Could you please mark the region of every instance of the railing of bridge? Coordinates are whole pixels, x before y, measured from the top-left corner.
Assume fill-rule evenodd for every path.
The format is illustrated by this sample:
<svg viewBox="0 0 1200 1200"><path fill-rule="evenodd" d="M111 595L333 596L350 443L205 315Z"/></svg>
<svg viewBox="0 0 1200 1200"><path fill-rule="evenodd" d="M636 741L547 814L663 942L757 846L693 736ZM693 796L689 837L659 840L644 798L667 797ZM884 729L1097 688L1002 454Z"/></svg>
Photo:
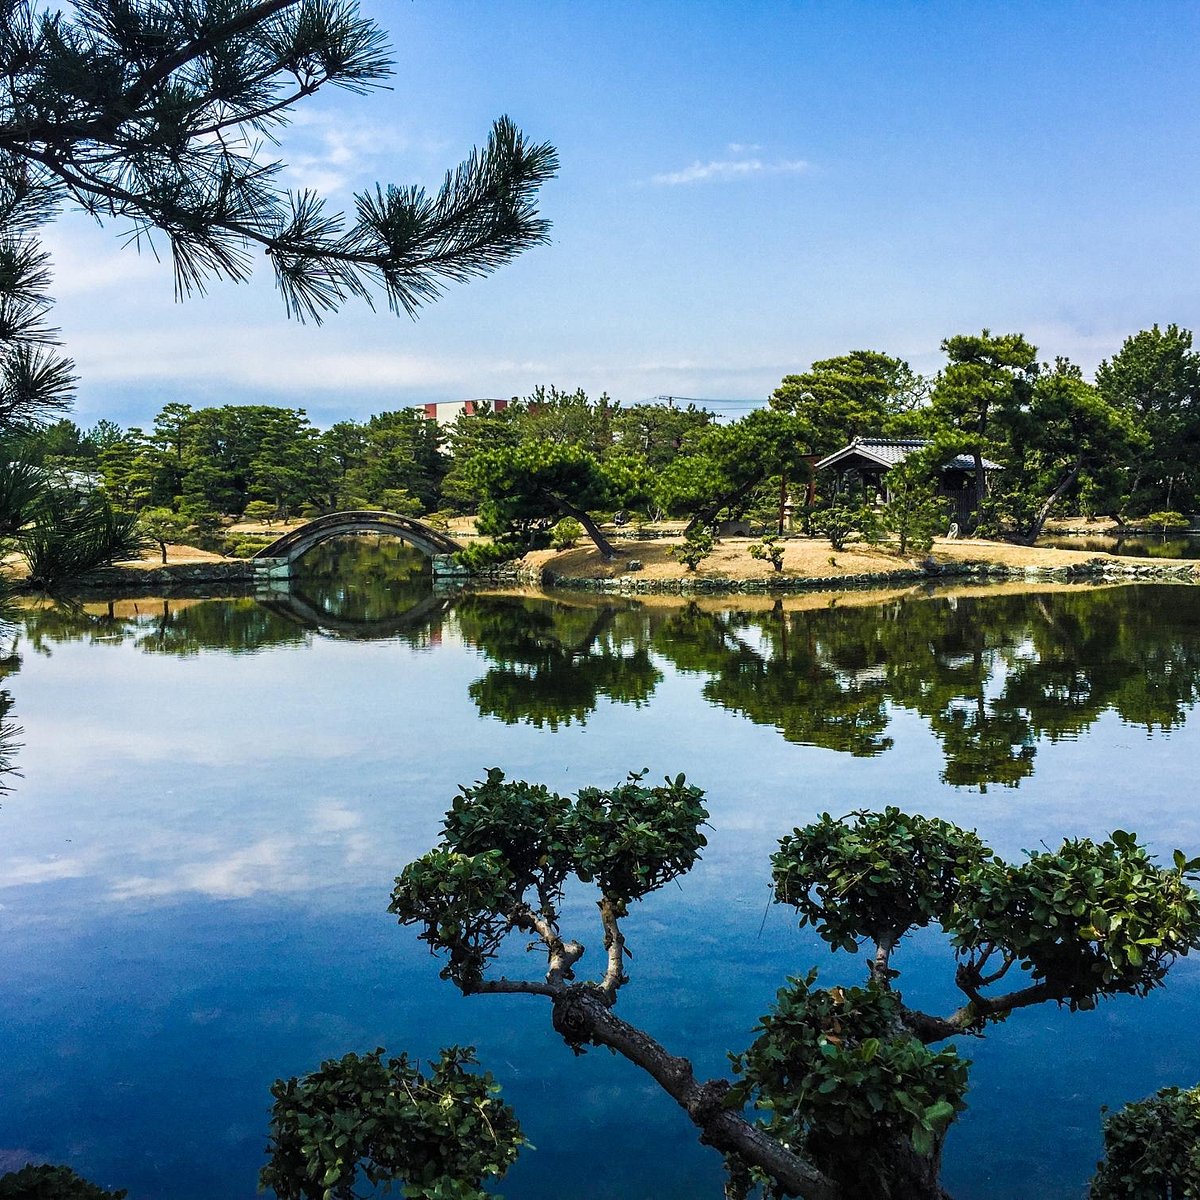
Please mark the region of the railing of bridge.
<svg viewBox="0 0 1200 1200"><path fill-rule="evenodd" d="M462 549L462 545L449 535L415 518L380 510L347 510L318 517L283 534L254 555L254 559L276 559L289 557L293 551L341 533L370 532L390 532L434 554L450 554Z"/></svg>

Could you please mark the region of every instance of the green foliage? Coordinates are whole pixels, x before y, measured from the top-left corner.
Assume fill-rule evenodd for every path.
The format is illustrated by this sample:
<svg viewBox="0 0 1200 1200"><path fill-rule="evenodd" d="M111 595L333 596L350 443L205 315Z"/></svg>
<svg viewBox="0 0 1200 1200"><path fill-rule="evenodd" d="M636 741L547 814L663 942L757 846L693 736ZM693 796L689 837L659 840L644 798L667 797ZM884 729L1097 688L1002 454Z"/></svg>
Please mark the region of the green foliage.
<svg viewBox="0 0 1200 1200"><path fill-rule="evenodd" d="M543 523L565 515L579 520L605 556L612 551L588 515L588 510L608 509L636 503L647 491L647 478L644 463L613 454L602 462L594 453L578 445L530 440L481 452L469 463L465 475L480 497L478 527L481 532L502 536L529 530L531 523Z"/></svg>
<svg viewBox="0 0 1200 1200"><path fill-rule="evenodd" d="M781 839L780 848L771 858L775 900L798 909L801 927L811 924L832 947L855 951L861 938L898 938L909 929L952 922L960 892L990 853L975 834L939 819L908 815L891 805L880 812L862 811L837 820L825 812L818 820Z"/></svg>
<svg viewBox="0 0 1200 1200"><path fill-rule="evenodd" d="M807 373L786 376L770 398L772 408L794 413L810 431L805 449L822 457L843 447L856 436L910 433L911 414L923 404L928 392L928 383L910 369L907 363L878 352L861 350L813 363Z"/></svg>
<svg viewBox="0 0 1200 1200"><path fill-rule="evenodd" d="M611 416L611 429L615 448L644 459L650 469L657 472L671 464L678 456L686 441L693 440L716 420L713 413L690 403L683 407L668 403L643 403L615 408Z"/></svg>
<svg viewBox="0 0 1200 1200"><path fill-rule="evenodd" d="M1186 516L1176 511L1155 511L1132 523L1152 529L1164 534L1169 530L1186 529L1190 524Z"/></svg>
<svg viewBox="0 0 1200 1200"><path fill-rule="evenodd" d="M270 524L278 516L277 506L267 500L254 500L247 503L241 517L246 521Z"/></svg>
<svg viewBox="0 0 1200 1200"><path fill-rule="evenodd" d="M711 555L715 547L715 538L710 530L703 528L694 528L687 533L682 544L672 546L668 552L671 556L680 560L689 571L695 571L701 562Z"/></svg>
<svg viewBox="0 0 1200 1200"><path fill-rule="evenodd" d="M444 1048L426 1075L405 1056L383 1060L384 1050L326 1061L316 1073L275 1083L269 1146L270 1161L260 1174L260 1189L272 1189L281 1200L355 1200L359 1175L370 1186L402 1184L404 1195L415 1200L487 1200L483 1181L503 1176L526 1142L511 1108L496 1097L499 1090L491 1075L464 1070L475 1063L473 1048Z"/></svg>
<svg viewBox="0 0 1200 1200"><path fill-rule="evenodd" d="M145 535L138 529L135 515L116 512L101 495L94 493L82 496L72 491L51 489L41 497L32 523L20 530L16 537L17 548L28 565L30 583L35 587L49 589L96 569L120 560L138 557L145 543Z"/></svg>
<svg viewBox="0 0 1200 1200"><path fill-rule="evenodd" d="M1103 1119L1104 1156L1091 1183L1088 1200L1196 1200L1200 1195L1200 1088L1185 1090L1172 1087L1159 1091L1154 1097L1128 1105Z"/></svg>
<svg viewBox="0 0 1200 1200"><path fill-rule="evenodd" d="M230 557L246 559L251 558L268 545L272 539L268 538L249 536L239 536L226 539L223 552Z"/></svg>
<svg viewBox="0 0 1200 1200"><path fill-rule="evenodd" d="M1007 864L995 859L979 872L978 886L961 895L961 912L954 921L957 946L966 953L993 944L1015 955L1036 981L1044 982L1050 995L1074 1008L1092 1008L1100 997L1124 993L1143 995L1160 984L1173 960L1200 947L1200 897L1186 881L1200 873L1200 858L1189 860L1177 850L1171 868L1159 867L1131 833L1118 830L1100 844L1087 839L1064 841L1058 852L1032 852L1025 863Z"/></svg>
<svg viewBox="0 0 1200 1200"><path fill-rule="evenodd" d="M108 1191L80 1177L68 1167L30 1164L20 1170L0 1176L0 1200L123 1200L128 1194L126 1190Z"/></svg>
<svg viewBox="0 0 1200 1200"><path fill-rule="evenodd" d="M575 803L563 822L564 837L570 849L572 870L583 882L595 882L603 895L624 903L644 897L691 870L707 840L698 830L707 817L701 789L688 785L682 774L653 789L641 785L644 773L632 773L625 783L608 790L582 788Z"/></svg>
<svg viewBox="0 0 1200 1200"><path fill-rule="evenodd" d="M977 1020L1006 1014L982 996L982 965L998 950L1007 964L995 980L1018 962L1040 989L1037 998L1067 1003L1073 1009L1094 1007L1098 998L1124 993L1143 995L1160 984L1174 959L1200 947L1200 897L1186 881L1200 872L1200 859L1189 860L1176 850L1171 868L1159 867L1132 834L1120 830L1099 845L1087 839L1065 841L1057 852L1030 853L1024 863L1010 864L995 856L973 834L936 819L909 816L890 806L881 813L860 812L836 821L827 815L783 839L772 861L776 898L799 909L801 924L812 924L833 947L853 950L861 938L894 944L908 929L937 922L949 933L962 960L958 981L975 1004Z"/></svg>
<svg viewBox="0 0 1200 1200"><path fill-rule="evenodd" d="M654 482L654 499L666 512L691 515L689 529L711 524L723 510L736 517L752 502L754 492L768 480L784 475L793 481L809 477L809 467L805 448L811 437L811 429L801 420L788 412L756 408L738 421L699 429L684 440L679 456L658 473Z"/></svg>
<svg viewBox="0 0 1200 1200"><path fill-rule="evenodd" d="M783 571L785 548L781 543L778 535L766 535L757 543L753 544L748 548L752 559L769 561L777 574Z"/></svg>
<svg viewBox="0 0 1200 1200"><path fill-rule="evenodd" d="M0 536L12 536L33 518L46 489L45 477L36 466L23 460L0 458Z"/></svg>
<svg viewBox="0 0 1200 1200"><path fill-rule="evenodd" d="M461 551L456 552L455 559L462 565L472 571L483 571L521 556L523 548L517 539L508 537L494 539L490 541L475 541L466 544Z"/></svg>
<svg viewBox="0 0 1200 1200"><path fill-rule="evenodd" d="M793 978L777 994L775 1003L756 1028L758 1036L747 1051L730 1057L741 1080L730 1092L731 1103L751 1101L769 1114L767 1129L783 1143L804 1149L821 1168L836 1176L844 1175L848 1147L853 1146L855 1183L860 1186L881 1185L873 1194L893 1195L886 1185L891 1166L893 1139L907 1139L918 1155L929 1155L965 1104L968 1062L959 1058L954 1047L932 1051L904 1029L899 996L879 986L817 989L815 970L803 979Z"/></svg>
<svg viewBox="0 0 1200 1200"><path fill-rule="evenodd" d="M466 991L476 990L485 967L514 928L531 930L536 920L554 921L554 910L568 876L595 883L605 900L620 910L691 869L707 839L698 831L707 816L701 790L688 785L682 775L657 787L644 787L641 774L631 774L625 783L609 790L584 788L572 803L541 786L506 780L502 771L492 769L485 780L461 791L447 815L438 847L407 866L397 879L389 909L403 924L420 926L420 938L449 957L441 973Z"/></svg>
<svg viewBox="0 0 1200 1200"><path fill-rule="evenodd" d="M584 533L583 525L572 517L566 517L558 521L552 529L550 535L551 546L556 549L561 550L574 547Z"/></svg>
<svg viewBox="0 0 1200 1200"><path fill-rule="evenodd" d="M938 496L928 466L918 455L910 455L908 459L892 468L887 475L888 498L880 514L880 526L898 538L900 555L906 554L910 549L920 552L929 551L936 535L946 529L948 523L946 499Z"/></svg>
<svg viewBox="0 0 1200 1200"><path fill-rule="evenodd" d="M1200 473L1197 452L1200 447L1200 355L1194 351L1192 333L1173 324L1163 329L1156 325L1127 338L1116 355L1098 365L1095 384L1103 400L1129 418L1137 436L1132 452L1121 465L1126 467L1124 508L1136 512L1156 508L1194 508L1200 500Z"/></svg>
<svg viewBox="0 0 1200 1200"><path fill-rule="evenodd" d="M167 561L167 544L180 542L189 530L189 522L185 516L165 507L145 508L137 516L137 527L145 537L160 547L163 564Z"/></svg>
<svg viewBox="0 0 1200 1200"><path fill-rule="evenodd" d="M873 509L863 504L850 503L837 496L829 505L814 514L811 522L814 530L828 538L833 549L838 551L843 550L853 534L858 533L865 541L874 536L877 520Z"/></svg>
<svg viewBox="0 0 1200 1200"><path fill-rule="evenodd" d="M496 121L485 146L457 167L433 196L420 187L374 187L355 194L352 216L330 212L315 191L291 192L279 182L282 164L271 159L278 129L289 121L294 106L326 86L361 92L380 87L391 73L384 31L350 5L283 3L231 6L212 0L176 6L97 0L62 13L20 0L6 18L2 44L5 83L0 123L22 133L7 139L1 183L34 195L36 220L46 221L63 202L130 225L139 241L154 232L171 246L179 295L202 289L209 278L245 280L266 254L290 315L318 320L350 299L382 293L391 309L409 314L439 294L444 284L488 273L547 236L548 224L536 215L536 191L558 168L550 145L531 145L507 117ZM248 128L268 136L247 139Z"/></svg>

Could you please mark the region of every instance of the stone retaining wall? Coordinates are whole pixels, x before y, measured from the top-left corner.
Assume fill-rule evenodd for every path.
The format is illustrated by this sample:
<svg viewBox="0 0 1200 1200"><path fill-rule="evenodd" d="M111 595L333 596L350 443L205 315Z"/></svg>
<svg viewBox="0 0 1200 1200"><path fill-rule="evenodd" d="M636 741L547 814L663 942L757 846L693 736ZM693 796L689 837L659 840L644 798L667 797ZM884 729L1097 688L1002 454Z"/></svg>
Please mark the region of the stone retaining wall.
<svg viewBox="0 0 1200 1200"><path fill-rule="evenodd" d="M183 585L224 583L251 584L259 577L252 560L227 560L227 561L169 564L156 567L140 567L114 566L91 572L74 582L79 587L125 589L172 587Z"/></svg>
<svg viewBox="0 0 1200 1200"><path fill-rule="evenodd" d="M1066 567L1014 567L984 562L948 563L927 563L919 567L874 573L820 577L775 576L770 578L744 580L689 576L679 579L647 579L631 574L605 579L559 576L545 572L538 581L542 586L564 590L624 594L765 593L900 585L909 583L958 579L1079 582L1112 581L1200 582L1193 566L1124 564L1100 557Z"/></svg>
<svg viewBox="0 0 1200 1200"><path fill-rule="evenodd" d="M985 562L941 563L927 562L920 566L883 572L817 577L779 575L749 580L690 576L674 579L648 579L633 572L612 578L558 576L549 570L525 568L512 562L470 575L472 582L512 583L575 591L624 594L763 593L902 585L908 583L954 579L1053 581L1142 581L1192 583L1200 582L1194 565L1114 562L1110 557L1098 556L1064 567L1014 567ZM251 559L149 567L113 567L91 573L78 584L88 588L135 589L221 584L246 585L264 581L262 573Z"/></svg>

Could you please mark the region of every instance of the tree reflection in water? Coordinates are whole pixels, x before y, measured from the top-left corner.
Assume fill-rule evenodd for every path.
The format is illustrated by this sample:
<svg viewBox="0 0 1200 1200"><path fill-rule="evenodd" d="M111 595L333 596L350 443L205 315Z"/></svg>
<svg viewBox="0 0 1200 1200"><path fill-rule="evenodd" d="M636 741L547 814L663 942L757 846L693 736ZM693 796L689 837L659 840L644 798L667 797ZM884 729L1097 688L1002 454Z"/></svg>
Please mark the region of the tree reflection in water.
<svg viewBox="0 0 1200 1200"><path fill-rule="evenodd" d="M331 544L288 599L175 599L39 602L23 609L18 623L29 649L43 653L63 641L131 642L146 653L193 654L210 649L242 653L302 642L316 636L386 637L421 646L437 644L446 630L483 653L489 666L468 692L482 715L545 729L586 722L603 701L638 706L649 703L667 670L699 678L706 700L799 742L862 757L881 755L893 745L888 730L897 708L919 714L942 746L944 782L961 787L1015 786L1032 774L1039 744L1077 738L1108 711L1152 734L1182 725L1200 690L1200 591L1184 587L1142 586L994 594L905 594L870 603L866 597L796 597L752 610L734 597L672 606L629 599L467 593L454 598L434 596L422 559L395 541L357 539L358 545ZM5 675L20 664L16 645L0 665ZM0 691L0 719L6 719L12 698Z"/></svg>

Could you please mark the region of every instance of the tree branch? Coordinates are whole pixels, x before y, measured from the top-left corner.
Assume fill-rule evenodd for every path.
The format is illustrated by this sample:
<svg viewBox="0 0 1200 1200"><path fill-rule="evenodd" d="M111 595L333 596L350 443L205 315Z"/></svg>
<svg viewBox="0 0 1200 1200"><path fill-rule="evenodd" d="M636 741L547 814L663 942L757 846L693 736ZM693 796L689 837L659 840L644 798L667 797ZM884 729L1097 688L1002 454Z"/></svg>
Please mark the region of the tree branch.
<svg viewBox="0 0 1200 1200"><path fill-rule="evenodd" d="M888 933L879 936L876 940L876 952L868 962L869 978L880 987L890 990L890 981L897 973L890 968L890 956L898 941L898 935Z"/></svg>
<svg viewBox="0 0 1200 1200"><path fill-rule="evenodd" d="M493 979L483 979L476 981L467 994L525 994L542 995L554 998L561 994L565 985L531 980L511 980L505 977Z"/></svg>
<svg viewBox="0 0 1200 1200"><path fill-rule="evenodd" d="M822 1172L724 1104L728 1085L725 1081L697 1082L689 1060L671 1055L660 1043L614 1014L596 987L577 985L563 990L554 1000L554 1027L576 1050L588 1043L607 1046L647 1072L685 1111L701 1132L701 1140L725 1154L735 1154L742 1160L765 1171L785 1193L811 1200L837 1200L839 1190Z"/></svg>
<svg viewBox="0 0 1200 1200"><path fill-rule="evenodd" d="M608 965L599 989L611 1006L615 1001L617 992L622 984L629 980L624 971L625 940L619 924L617 907L609 897L605 896L598 902L604 931L604 942L608 958Z"/></svg>

